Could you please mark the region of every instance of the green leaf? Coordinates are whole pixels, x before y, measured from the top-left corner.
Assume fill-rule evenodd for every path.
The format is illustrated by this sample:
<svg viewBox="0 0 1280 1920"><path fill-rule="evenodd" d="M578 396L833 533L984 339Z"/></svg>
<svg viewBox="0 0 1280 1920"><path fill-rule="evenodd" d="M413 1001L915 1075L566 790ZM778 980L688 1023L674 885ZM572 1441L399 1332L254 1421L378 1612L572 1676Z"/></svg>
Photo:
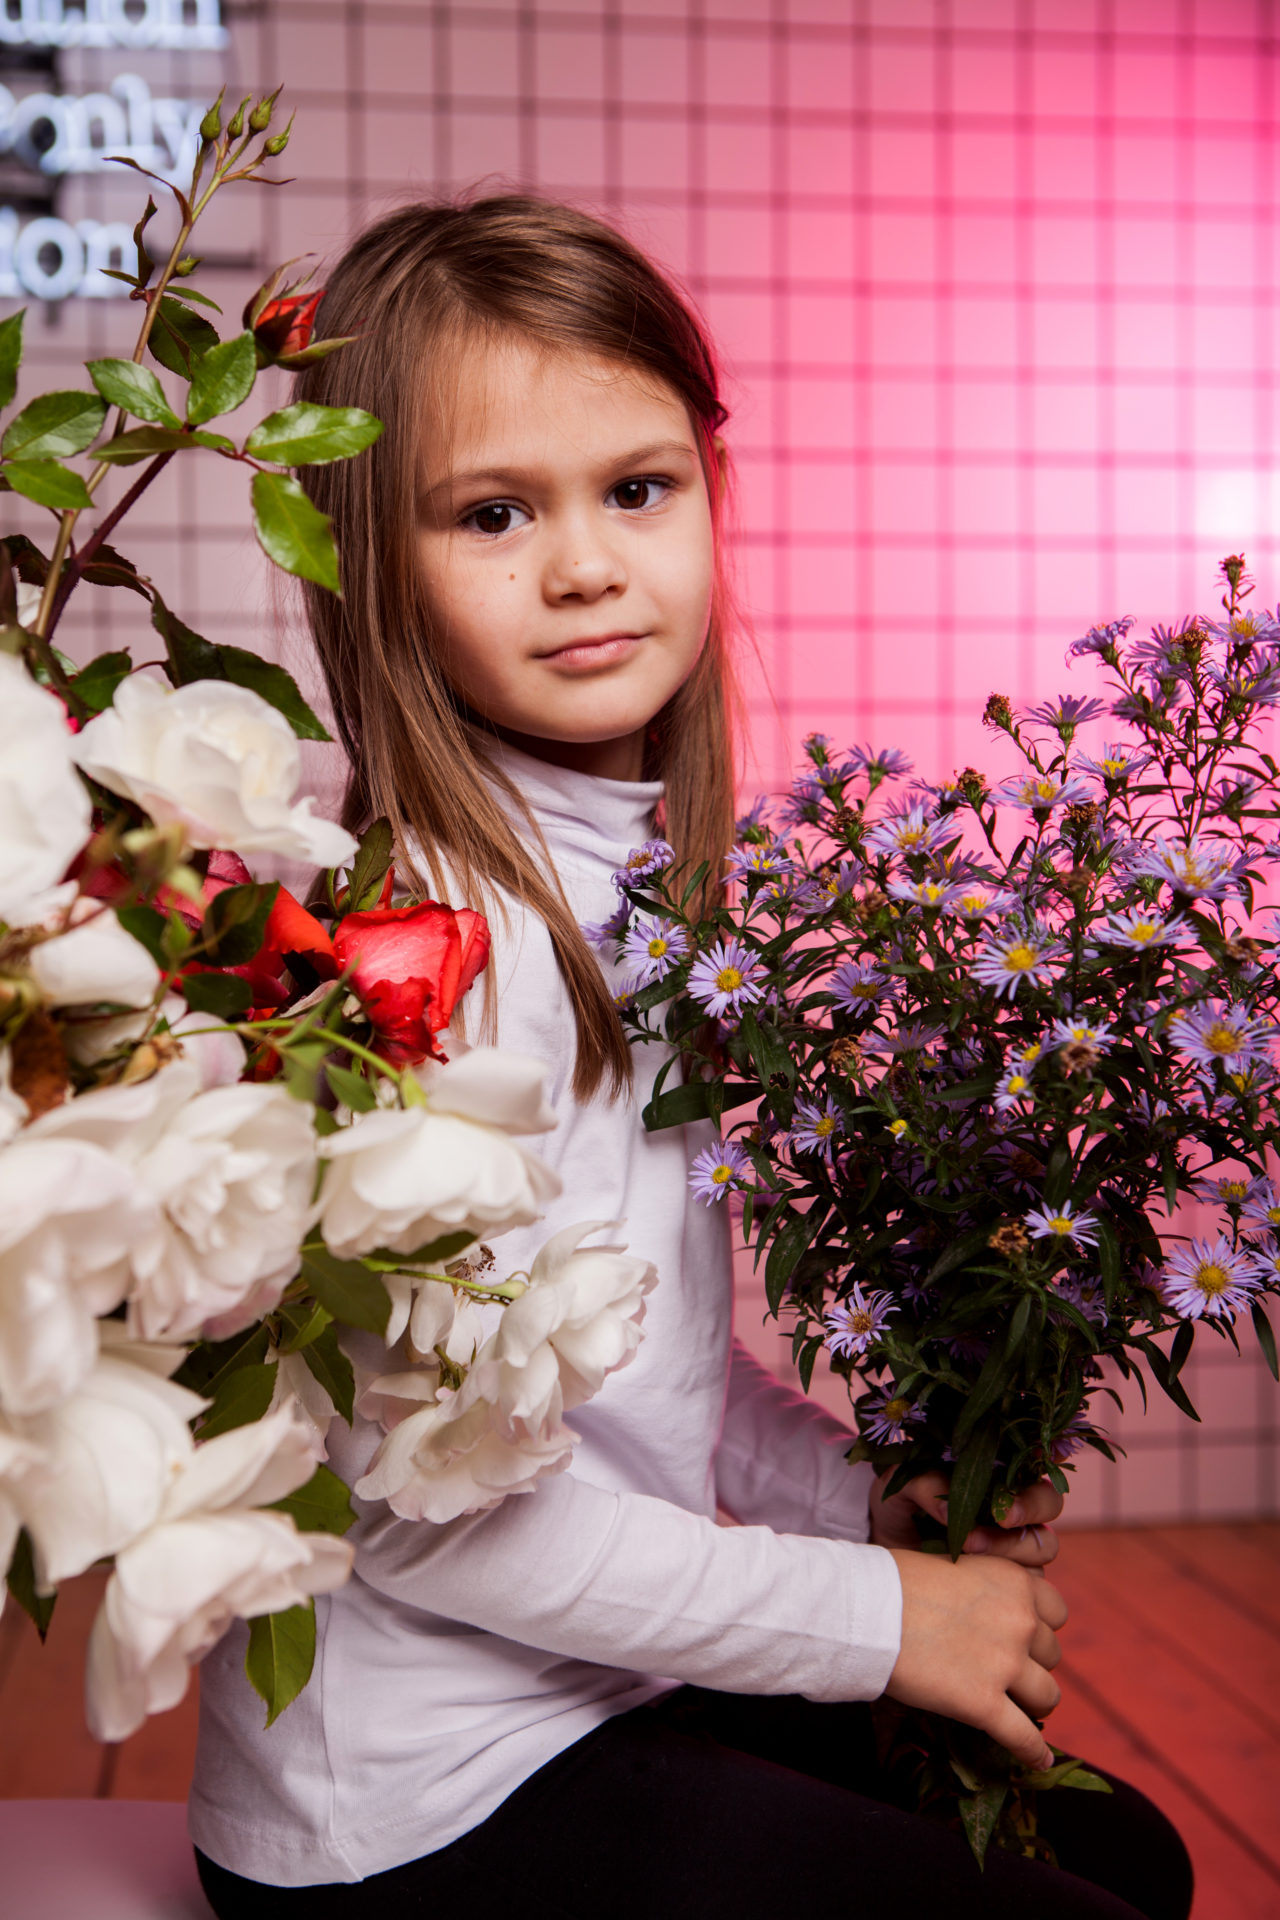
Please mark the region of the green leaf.
<svg viewBox="0 0 1280 1920"><path fill-rule="evenodd" d="M689 1124L707 1118L713 1083L693 1080L661 1093L644 1108L642 1117L647 1130L654 1131ZM725 1081L717 1089L723 1097L722 1111L730 1111L760 1097L761 1090L757 1082Z"/></svg>
<svg viewBox="0 0 1280 1920"><path fill-rule="evenodd" d="M127 588L150 601L152 597L152 591L134 565L109 544L103 544L84 568L80 578L87 583Z"/></svg>
<svg viewBox="0 0 1280 1920"><path fill-rule="evenodd" d="M1252 1302L1252 1319L1257 1339L1267 1365L1274 1379L1280 1380L1280 1370L1277 1363L1277 1347L1274 1333L1262 1302L1256 1299Z"/></svg>
<svg viewBox="0 0 1280 1920"><path fill-rule="evenodd" d="M1178 1199L1178 1173L1176 1159L1171 1148L1166 1145L1161 1148L1161 1164L1166 1213L1170 1218L1176 1212Z"/></svg>
<svg viewBox="0 0 1280 1920"><path fill-rule="evenodd" d="M996 1420L990 1420L979 1427L959 1454L951 1478L948 1495L947 1546L953 1560L959 1559L966 1538L975 1526L989 1487L1000 1443L1000 1427Z"/></svg>
<svg viewBox="0 0 1280 1920"><path fill-rule="evenodd" d="M766 1294L770 1311L776 1315L788 1283L801 1257L807 1250L825 1219L825 1210L816 1206L807 1213L793 1215L772 1239L766 1261L765 1276Z"/></svg>
<svg viewBox="0 0 1280 1920"><path fill-rule="evenodd" d="M371 445L382 434L382 422L361 408L336 408L303 401L268 415L249 435L244 450L255 458L291 467L325 463L355 455Z"/></svg>
<svg viewBox="0 0 1280 1920"><path fill-rule="evenodd" d="M106 403L94 392L58 391L39 396L18 414L5 431L0 447L7 458L26 460L69 457L84 451L100 433L106 414Z"/></svg>
<svg viewBox="0 0 1280 1920"><path fill-rule="evenodd" d="M89 662L83 670L75 676L72 685L77 695L91 713L103 711L112 704L115 690L130 673L132 664L130 654L126 649L99 655Z"/></svg>
<svg viewBox="0 0 1280 1920"><path fill-rule="evenodd" d="M234 1020L249 1010L253 1001L252 989L248 981L235 974L212 972L208 973L188 973L177 983L189 1009L226 1021Z"/></svg>
<svg viewBox="0 0 1280 1920"><path fill-rule="evenodd" d="M1147 1334L1138 1337L1136 1343L1146 1357L1151 1371L1164 1392L1187 1416L1199 1422L1200 1417L1178 1378L1171 1372L1168 1359L1163 1352Z"/></svg>
<svg viewBox="0 0 1280 1920"><path fill-rule="evenodd" d="M147 346L153 358L168 370L185 379L191 379L193 365L201 356L218 345L219 337L213 325L173 297L167 295L162 300Z"/></svg>
<svg viewBox="0 0 1280 1920"><path fill-rule="evenodd" d="M257 538L270 559L284 571L314 582L340 595L338 558L329 518L314 506L297 482L280 474L257 472L252 481L252 497Z"/></svg>
<svg viewBox="0 0 1280 1920"><path fill-rule="evenodd" d="M206 909L202 925L202 958L218 966L246 965L260 950L266 925L279 890L279 881L264 884L250 883L225 888L213 897Z"/></svg>
<svg viewBox="0 0 1280 1920"><path fill-rule="evenodd" d="M18 371L22 360L24 309L0 321L0 408L9 406L15 397Z"/></svg>
<svg viewBox="0 0 1280 1920"><path fill-rule="evenodd" d="M165 643L168 660L168 675L173 684L179 686L203 679L220 679L224 677L217 648L185 625L165 604L157 593L152 602L151 623Z"/></svg>
<svg viewBox="0 0 1280 1920"><path fill-rule="evenodd" d="M1008 1782L994 1782L980 1787L974 1794L960 1794L959 1799L959 1811L964 1833L980 1869L984 1866L986 1850L994 1833L1009 1790Z"/></svg>
<svg viewBox="0 0 1280 1920"><path fill-rule="evenodd" d="M315 1629L314 1602L307 1603L251 1620L245 1663L246 1676L267 1707L266 1727L270 1727L305 1687L311 1675L315 1656Z"/></svg>
<svg viewBox="0 0 1280 1920"><path fill-rule="evenodd" d="M206 448L227 452L234 451L234 442L225 435L171 428L163 425L147 425L126 430L96 450L95 457L115 464L130 465L158 454L193 448Z"/></svg>
<svg viewBox="0 0 1280 1920"><path fill-rule="evenodd" d="M269 1503L270 1508L290 1516L301 1532L325 1532L340 1536L346 1533L357 1517L351 1504L350 1490L332 1470L321 1464L307 1483L276 1502Z"/></svg>
<svg viewBox="0 0 1280 1920"><path fill-rule="evenodd" d="M36 1591L34 1562L31 1540L25 1529L19 1532L7 1572L6 1582L8 1591L33 1621L42 1642L45 1640L57 1598L56 1592L44 1595Z"/></svg>
<svg viewBox="0 0 1280 1920"><path fill-rule="evenodd" d="M939 1279L966 1263L977 1252L989 1247L991 1231L990 1227L981 1227L966 1233L944 1250L927 1274L921 1284L926 1287L931 1286Z"/></svg>
<svg viewBox="0 0 1280 1920"><path fill-rule="evenodd" d="M58 510L91 508L92 500L82 476L51 458L8 461L0 471L11 489L41 505Z"/></svg>
<svg viewBox="0 0 1280 1920"><path fill-rule="evenodd" d="M198 1438L204 1440L262 1419L270 1404L277 1376L277 1365L269 1361L242 1365L224 1376L214 1395L212 1407L198 1430Z"/></svg>
<svg viewBox="0 0 1280 1920"><path fill-rule="evenodd" d="M1184 1321L1178 1328L1171 1346L1169 1358L1169 1377L1173 1380L1177 1379L1191 1353L1195 1329L1194 1322Z"/></svg>
<svg viewBox="0 0 1280 1920"><path fill-rule="evenodd" d="M153 907L141 905L118 908L116 916L121 926L136 939L163 969L167 964L167 957L164 943L167 924L165 915Z"/></svg>
<svg viewBox="0 0 1280 1920"><path fill-rule="evenodd" d="M1047 1162L1043 1190L1046 1205L1056 1208L1061 1206L1071 1192L1072 1166L1072 1155L1069 1143L1060 1141L1051 1149Z"/></svg>
<svg viewBox="0 0 1280 1920"><path fill-rule="evenodd" d="M333 1065L325 1067L325 1077L336 1099L353 1112L371 1112L377 1105L376 1095L368 1080L351 1070Z"/></svg>
<svg viewBox="0 0 1280 1920"><path fill-rule="evenodd" d="M393 836L389 820L383 815L372 823L363 836L349 870L348 911L357 911L373 905L377 900L392 862Z"/></svg>
<svg viewBox="0 0 1280 1920"><path fill-rule="evenodd" d="M192 365L190 390L186 412L188 421L197 425L235 409L245 401L252 390L257 372L257 360L252 332L246 331L207 350Z"/></svg>
<svg viewBox="0 0 1280 1920"><path fill-rule="evenodd" d="M955 1428L952 1440L953 1450L959 1455L978 1423L1002 1397L1006 1387L1016 1369L1026 1335L1032 1303L1030 1295L1024 1295L1014 1312L1004 1342L992 1346L979 1373Z"/></svg>
<svg viewBox="0 0 1280 1920"><path fill-rule="evenodd" d="M300 1349L305 1363L317 1381L329 1395L337 1412L350 1427L353 1419L355 1382L352 1364L339 1345L336 1327L328 1325L313 1339Z"/></svg>
<svg viewBox="0 0 1280 1920"><path fill-rule="evenodd" d="M332 737L305 700L295 681L285 668L247 650L222 642L215 647L226 680L256 693L279 712L289 723L297 738L328 742Z"/></svg>
<svg viewBox="0 0 1280 1920"><path fill-rule="evenodd" d="M383 1282L360 1261L339 1259L325 1248L304 1251L302 1273L307 1287L332 1313L335 1320L383 1336L389 1318L391 1302Z"/></svg>
<svg viewBox="0 0 1280 1920"><path fill-rule="evenodd" d="M107 358L86 363L91 380L104 400L136 418L174 428L181 427L180 419L169 404L159 380L153 372L128 360Z"/></svg>
<svg viewBox="0 0 1280 1920"><path fill-rule="evenodd" d="M300 1299L287 1302L277 1310L281 1328L280 1351L287 1353L299 1352L319 1336L333 1321L327 1309L314 1300L304 1296Z"/></svg>

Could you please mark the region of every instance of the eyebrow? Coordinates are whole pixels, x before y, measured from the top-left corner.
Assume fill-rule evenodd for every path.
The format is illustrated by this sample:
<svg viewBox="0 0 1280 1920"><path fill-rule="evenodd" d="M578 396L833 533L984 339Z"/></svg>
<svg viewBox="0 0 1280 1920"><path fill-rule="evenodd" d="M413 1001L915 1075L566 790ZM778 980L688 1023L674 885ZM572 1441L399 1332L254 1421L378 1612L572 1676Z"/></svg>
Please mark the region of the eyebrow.
<svg viewBox="0 0 1280 1920"><path fill-rule="evenodd" d="M696 448L688 441L666 440L653 443L628 451L613 459L600 463L600 472L635 471L662 459L676 455L696 461L698 457ZM519 469L484 468L447 473L424 489L421 498L431 500L448 488L466 488L476 485L505 485L518 484L528 476Z"/></svg>

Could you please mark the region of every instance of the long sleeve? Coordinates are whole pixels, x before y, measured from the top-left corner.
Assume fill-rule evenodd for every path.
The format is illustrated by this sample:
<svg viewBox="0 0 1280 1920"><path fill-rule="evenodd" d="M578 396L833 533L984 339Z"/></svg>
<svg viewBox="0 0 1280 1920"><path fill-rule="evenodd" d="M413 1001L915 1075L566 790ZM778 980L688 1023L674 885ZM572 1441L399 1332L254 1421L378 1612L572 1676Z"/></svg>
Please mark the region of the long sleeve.
<svg viewBox="0 0 1280 1920"><path fill-rule="evenodd" d="M891 1555L878 1547L779 1533L763 1526L727 1527L645 1494L606 1491L565 1472L490 1511L442 1527L399 1521L379 1503L364 1514L357 1535L361 1580L400 1602L550 1653L724 1690L765 1694L800 1693L813 1700L870 1699L884 1691L899 1649L902 1591Z"/></svg>
<svg viewBox="0 0 1280 1920"><path fill-rule="evenodd" d="M868 1502L874 1475L867 1463L850 1464L845 1457L855 1434L822 1409L776 1379L735 1339L733 1344L723 1427L716 1455L716 1493L719 1503L743 1525L764 1525L777 1531L851 1542L866 1542L869 1534Z"/></svg>

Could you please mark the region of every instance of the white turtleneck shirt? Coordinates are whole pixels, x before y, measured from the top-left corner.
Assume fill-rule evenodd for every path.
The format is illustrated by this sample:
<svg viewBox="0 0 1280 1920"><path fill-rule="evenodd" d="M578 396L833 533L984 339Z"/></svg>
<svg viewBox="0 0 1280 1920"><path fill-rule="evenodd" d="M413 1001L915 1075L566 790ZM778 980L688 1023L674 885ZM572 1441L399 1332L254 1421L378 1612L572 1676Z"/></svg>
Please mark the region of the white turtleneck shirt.
<svg viewBox="0 0 1280 1920"><path fill-rule="evenodd" d="M550 1233L585 1220L624 1222L618 1238L657 1268L638 1352L570 1422L580 1437L571 1467L494 1509L441 1525L397 1519L382 1502L357 1502L355 1572L342 1590L316 1600L317 1654L311 1683L270 1729L242 1670L247 1629L235 1628L205 1660L190 1828L197 1846L222 1866L261 1883L291 1887L360 1879L439 1849L480 1823L529 1775L605 1720L685 1683L750 1694L801 1694L818 1701L871 1699L884 1690L899 1649L902 1592L892 1556L867 1542L870 1469L845 1462L850 1431L766 1373L731 1337L732 1273L725 1211L690 1194L689 1162L713 1136L705 1126L646 1134L640 1116L659 1050L643 1049L631 1098L573 1099L574 1020L544 924L508 902L509 925L494 924L499 1044L545 1060L557 1129L535 1143L564 1186L540 1223L494 1242L500 1270L526 1270ZM602 922L618 903L610 876L651 831L659 787L580 775L503 748L500 761L528 801L579 921ZM330 1462L350 1485L366 1470L382 1433L359 1417L330 1426ZM717 1504L741 1524L716 1524Z"/></svg>

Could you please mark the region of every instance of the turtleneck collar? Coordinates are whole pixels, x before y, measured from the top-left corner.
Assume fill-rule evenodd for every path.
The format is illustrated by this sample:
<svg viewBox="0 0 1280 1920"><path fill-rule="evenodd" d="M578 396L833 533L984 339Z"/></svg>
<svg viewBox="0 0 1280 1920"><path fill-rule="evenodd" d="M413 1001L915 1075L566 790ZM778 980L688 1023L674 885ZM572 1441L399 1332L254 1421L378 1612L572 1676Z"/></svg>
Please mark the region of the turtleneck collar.
<svg viewBox="0 0 1280 1920"><path fill-rule="evenodd" d="M631 849L653 835L653 812L664 791L661 781L620 781L561 767L526 754L498 738L488 737L483 744L486 755L515 785L533 813L549 845L560 848L572 846L607 857L620 866Z"/></svg>

